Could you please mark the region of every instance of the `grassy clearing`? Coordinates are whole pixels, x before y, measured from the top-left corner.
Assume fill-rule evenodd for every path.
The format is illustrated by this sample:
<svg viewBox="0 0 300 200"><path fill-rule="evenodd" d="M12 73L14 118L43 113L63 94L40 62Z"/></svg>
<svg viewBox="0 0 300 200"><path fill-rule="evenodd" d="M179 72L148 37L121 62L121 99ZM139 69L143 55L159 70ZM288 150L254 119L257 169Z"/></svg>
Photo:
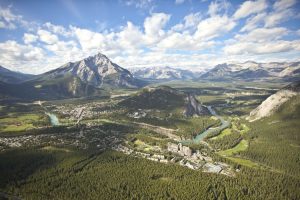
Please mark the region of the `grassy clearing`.
<svg viewBox="0 0 300 200"><path fill-rule="evenodd" d="M23 124L21 125L9 125L2 129L1 132L15 132L22 131L34 128L35 127L31 124Z"/></svg>
<svg viewBox="0 0 300 200"><path fill-rule="evenodd" d="M261 166L257 163L253 162L253 161L242 158L232 157L227 157L228 159L236 163L247 167L254 168L258 168Z"/></svg>
<svg viewBox="0 0 300 200"><path fill-rule="evenodd" d="M243 139L244 140L240 140L242 141L234 147L233 148L218 152L218 154L222 155L223 156L233 156L233 155L242 151L245 151L248 147L249 146L248 141Z"/></svg>
<svg viewBox="0 0 300 200"><path fill-rule="evenodd" d="M232 129L228 128L224 130L223 130L220 134L212 138L211 139L211 140L215 140L222 139L224 136L229 135L233 132L230 130Z"/></svg>
<svg viewBox="0 0 300 200"><path fill-rule="evenodd" d="M8 116L10 117L1 118L0 121L0 132L15 132L22 131L30 129L35 128L39 122L45 122L45 117L42 116L37 114L23 114L18 116L17 114L13 113L12 113Z"/></svg>
<svg viewBox="0 0 300 200"><path fill-rule="evenodd" d="M242 130L240 132L241 136L242 135L248 132L250 129L247 125L243 124L242 125Z"/></svg>
<svg viewBox="0 0 300 200"><path fill-rule="evenodd" d="M53 146L46 146L42 148L42 150L51 151L49 152L54 151L60 151L68 153L72 151L66 148L61 148Z"/></svg>
<svg viewBox="0 0 300 200"><path fill-rule="evenodd" d="M22 121L23 123L23 121L27 122L28 121L32 121L39 120L40 118L40 116L35 114L26 114L18 116L15 115L17 114L12 114L10 115L15 117L11 117L5 118L0 119L0 123L14 123Z"/></svg>
<svg viewBox="0 0 300 200"><path fill-rule="evenodd" d="M260 168L261 166L261 165L250 160L239 157L234 157L234 155L240 152L244 151L248 148L249 144L248 141L243 139L239 144L234 147L233 148L218 152L217 154L218 154L236 163L247 167L256 168Z"/></svg>
<svg viewBox="0 0 300 200"><path fill-rule="evenodd" d="M134 142L134 145L136 145L137 149L145 151L149 152L147 151L152 151L153 149L154 148L150 145L149 145L142 141L138 139Z"/></svg>

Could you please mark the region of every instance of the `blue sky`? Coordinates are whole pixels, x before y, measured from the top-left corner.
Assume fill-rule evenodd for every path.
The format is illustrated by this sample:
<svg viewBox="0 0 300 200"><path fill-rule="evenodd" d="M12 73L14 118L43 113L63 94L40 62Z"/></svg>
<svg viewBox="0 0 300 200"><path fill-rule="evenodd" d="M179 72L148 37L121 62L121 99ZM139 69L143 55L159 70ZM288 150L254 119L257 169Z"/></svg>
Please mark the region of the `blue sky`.
<svg viewBox="0 0 300 200"><path fill-rule="evenodd" d="M202 0L111 0L96 1L62 0L43 1L37 0L15 1L0 0L0 65L13 70L37 74L56 68L70 61L76 61L99 52L103 53L124 68L150 66L171 66L201 71L222 62L241 62L252 60L259 62L282 61L300 61L300 3L295 0L271 0L237 1L218 0L214 1Z"/></svg>

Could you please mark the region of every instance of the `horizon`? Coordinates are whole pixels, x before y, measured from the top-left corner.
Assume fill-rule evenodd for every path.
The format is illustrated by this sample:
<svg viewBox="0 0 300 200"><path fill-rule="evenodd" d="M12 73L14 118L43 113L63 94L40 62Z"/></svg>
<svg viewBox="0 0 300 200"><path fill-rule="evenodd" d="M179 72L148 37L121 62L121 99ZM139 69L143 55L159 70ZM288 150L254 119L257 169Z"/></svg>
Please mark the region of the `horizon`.
<svg viewBox="0 0 300 200"><path fill-rule="evenodd" d="M231 61L220 63L217 64L211 67L209 67L206 69L194 69L186 68L183 66L175 67L167 65L163 66L149 66L143 67L146 68L156 68L160 69L165 67L166 68L176 69L187 70L193 72L203 73L208 71L219 65L228 64L226 65L234 64L238 64L236 65L243 64L251 62L249 63L265 64L274 63L278 63L274 61L266 62L259 62L251 60L247 60L242 62L235 61ZM1 67L5 69L7 69L13 72L21 73L31 75L41 75L50 71L58 69L69 63L72 63L79 62L90 57L94 57L99 54L104 55L106 58L107 56L106 55L101 53L102 52L99 52L95 54L84 58L80 60L76 60L72 62L68 62L58 67L53 69L49 69L49 70L44 72L35 74L33 73L25 73L20 71L12 70L1 65L0 66ZM130 71L136 69L142 69L144 68L142 67L126 67L120 66L120 67ZM289 61L277 62L280 63L293 63L300 62L300 60L296 60L298 61ZM119 64L114 62L108 58L110 61L118 65Z"/></svg>
<svg viewBox="0 0 300 200"><path fill-rule="evenodd" d="M5 1L0 2L0 65L10 70L32 74L40 74L57 68L69 62L75 62L100 52L105 55L113 62L126 69L142 67L162 67L167 66L195 71L207 70L218 64L234 62L241 63L248 61L252 61L260 63L277 62L295 62L300 60L300 43L299 4L296 0L287 0L267 1L263 0L251 1L228 1L224 0L210 1L183 0L165 1L146 0L90 1L86 3L70 0L45 2L33 1Z"/></svg>

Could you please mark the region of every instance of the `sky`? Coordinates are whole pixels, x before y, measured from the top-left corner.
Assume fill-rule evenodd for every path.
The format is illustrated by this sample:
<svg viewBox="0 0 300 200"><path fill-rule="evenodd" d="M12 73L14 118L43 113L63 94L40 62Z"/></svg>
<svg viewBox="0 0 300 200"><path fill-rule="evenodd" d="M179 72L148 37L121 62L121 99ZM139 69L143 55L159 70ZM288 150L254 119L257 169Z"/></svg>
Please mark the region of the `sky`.
<svg viewBox="0 0 300 200"><path fill-rule="evenodd" d="M0 65L9 69L26 73L39 74L56 68L66 63L77 61L100 52L109 57L112 61L125 68L153 66L167 66L190 69L197 71L210 68L217 64L228 62L244 62L249 60L259 62L300 61L300 2L296 0L272 0L238 1L217 0L213 1L203 0L94 0L53 0L49 1L33 0L16 1L0 0Z"/></svg>

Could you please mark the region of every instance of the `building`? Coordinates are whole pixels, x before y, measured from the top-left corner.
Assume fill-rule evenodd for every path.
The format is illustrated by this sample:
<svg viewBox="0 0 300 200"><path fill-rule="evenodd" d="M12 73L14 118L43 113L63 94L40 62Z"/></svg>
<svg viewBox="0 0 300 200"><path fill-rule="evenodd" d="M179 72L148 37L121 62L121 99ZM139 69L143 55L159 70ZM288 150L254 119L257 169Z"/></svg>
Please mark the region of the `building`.
<svg viewBox="0 0 300 200"><path fill-rule="evenodd" d="M176 143L168 143L168 151L173 153L177 153L182 156L190 156L188 157L192 156L192 149L186 146L183 146L182 143L174 144Z"/></svg>

